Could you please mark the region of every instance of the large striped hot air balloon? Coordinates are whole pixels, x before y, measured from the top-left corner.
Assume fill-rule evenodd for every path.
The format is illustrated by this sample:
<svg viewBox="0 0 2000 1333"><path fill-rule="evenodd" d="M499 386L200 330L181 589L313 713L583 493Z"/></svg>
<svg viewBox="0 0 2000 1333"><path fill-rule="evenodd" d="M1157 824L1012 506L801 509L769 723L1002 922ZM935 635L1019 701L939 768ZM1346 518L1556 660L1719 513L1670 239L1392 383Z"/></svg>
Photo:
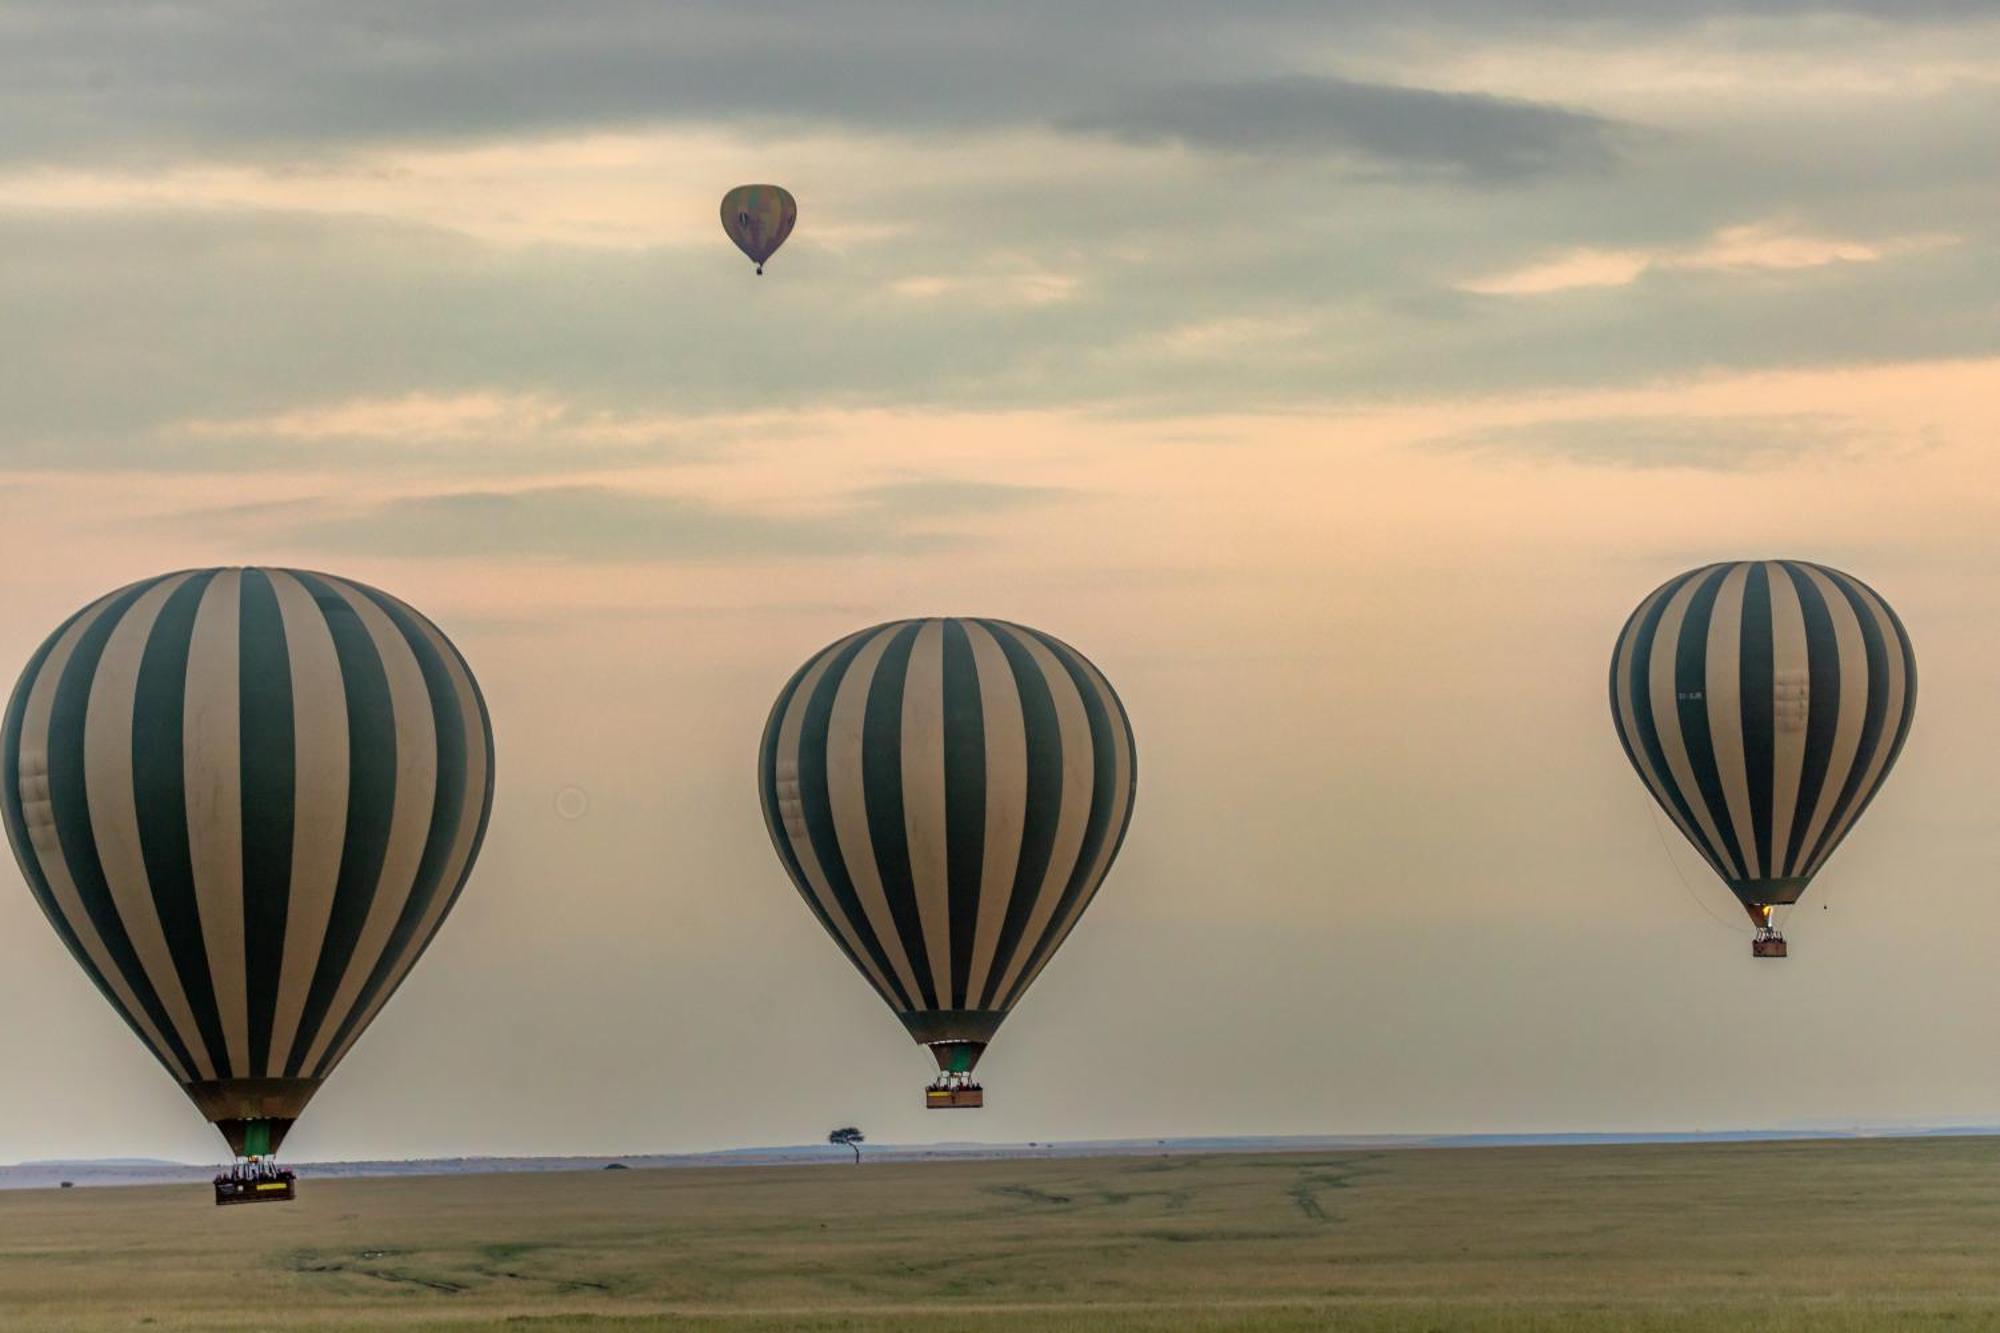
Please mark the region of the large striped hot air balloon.
<svg viewBox="0 0 2000 1333"><path fill-rule="evenodd" d="M720 215L723 228L730 238L756 265L756 273L761 275L765 263L787 239L796 224L797 206L793 196L781 186L765 184L735 186L721 201Z"/></svg>
<svg viewBox="0 0 2000 1333"><path fill-rule="evenodd" d="M1077 651L1039 631L993 620L947 618L895 621L848 636L815 655L790 678L771 711L761 746L759 784L767 826L778 855L813 914L919 1043L932 1048L941 1074L926 1095L930 1107L977 1106L984 1095L968 1076L997 1029L1088 907L1119 848L1133 809L1136 753L1123 705L1099 671Z"/></svg>
<svg viewBox="0 0 2000 1333"><path fill-rule="evenodd" d="M0 734L0 811L24 877L50 923L91 980L240 1156L268 1155L429 944L465 882L483 837L494 782L491 732L483 701L465 661L432 623L392 596L328 575L276 569L221 569L167 574L116 591L78 611L33 654L11 698Z"/></svg>
<svg viewBox="0 0 2000 1333"><path fill-rule="evenodd" d="M1852 576L1812 563L1779 560L1712 564L1671 579L1640 603L1616 641L1610 680L1611 713L1626 754L1657 802L1735 894L1759 929L1753 950L1760 956L1784 956L1785 942L1771 927L1772 907L1796 902L1871 801L1899 755L1913 716L1917 683L1914 653L1901 623L1881 596Z"/></svg>

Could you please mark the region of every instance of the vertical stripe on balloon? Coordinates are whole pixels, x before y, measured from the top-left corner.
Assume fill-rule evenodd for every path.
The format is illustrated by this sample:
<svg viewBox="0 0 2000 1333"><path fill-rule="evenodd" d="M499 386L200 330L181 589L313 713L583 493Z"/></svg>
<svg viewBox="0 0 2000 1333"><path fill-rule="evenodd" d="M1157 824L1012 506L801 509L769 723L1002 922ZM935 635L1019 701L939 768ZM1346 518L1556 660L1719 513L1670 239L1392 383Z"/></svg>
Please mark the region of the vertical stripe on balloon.
<svg viewBox="0 0 2000 1333"><path fill-rule="evenodd" d="M434 705L438 743L439 786L425 867L383 960L317 1068L318 1078L330 1074L431 944L468 881L490 818L495 770L491 720L475 680L461 655L436 627L404 603L371 589L359 588L390 612L424 663ZM429 859L434 850L440 853L433 882Z"/></svg>
<svg viewBox="0 0 2000 1333"><path fill-rule="evenodd" d="M815 868L835 911L869 961L871 976L894 993L893 1003L903 1010L915 1007L912 991L906 987L873 923L865 913L845 862L829 796L828 742L835 699L854 656L876 636L873 632L852 638L828 652L808 693L803 685L793 707L798 710L798 731L790 751L796 774L799 816L811 867Z"/></svg>
<svg viewBox="0 0 2000 1333"><path fill-rule="evenodd" d="M1745 813L1750 821L1749 830L1739 830L1739 837L1747 836L1747 852L1754 866L1753 875L1774 876L1771 848L1776 695L1774 671L1774 634L1767 566L1759 562L1738 567L1743 571L1741 597L1735 613L1739 650L1736 681L1739 716L1735 738L1743 769Z"/></svg>
<svg viewBox="0 0 2000 1333"><path fill-rule="evenodd" d="M815 758L823 769L826 810L849 885L868 928L889 963L893 977L913 1008L927 1007L907 944L892 911L870 828L865 776L867 702L878 667L895 636L896 626L888 626L862 642L842 673L826 715L827 731Z"/></svg>
<svg viewBox="0 0 2000 1333"><path fill-rule="evenodd" d="M985 712L975 655L965 624L950 620L939 622L940 666L938 684L943 733L942 779L947 865L951 1008L970 1008L973 967L987 854L987 745Z"/></svg>
<svg viewBox="0 0 2000 1333"><path fill-rule="evenodd" d="M394 816L397 769L396 729L387 674L371 637L352 607L315 575L296 576L312 598L333 645L346 707L348 764L345 821L331 903L296 1034L284 1065L286 1076L299 1077L352 957L374 896L388 846Z"/></svg>
<svg viewBox="0 0 2000 1333"><path fill-rule="evenodd" d="M1674 688L1684 758L1694 784L1689 794L1719 860L1733 867L1735 877L1743 877L1745 863L1728 811L1707 698L1710 689L1707 649L1718 596L1731 571L1722 566L1694 585L1677 648ZM1733 662L1734 637L1725 633Z"/></svg>
<svg viewBox="0 0 2000 1333"><path fill-rule="evenodd" d="M919 625L907 623L884 636L880 655L864 682L857 681L856 697L861 699L859 766L845 771L867 828L866 846L872 850L878 880L908 981L913 981L926 1009L939 1007L939 991L930 962L909 848L906 794L903 786L906 677ZM861 674L864 659L856 659L855 674Z"/></svg>
<svg viewBox="0 0 2000 1333"><path fill-rule="evenodd" d="M884 811L887 818L899 818L903 828L905 855L916 902L933 1006L947 1009L956 1003L951 951L948 820L945 775L945 701L943 691L943 636L940 622L927 621L913 627L901 696L897 785L902 789L901 811ZM901 778L906 771L911 777L906 785Z"/></svg>
<svg viewBox="0 0 2000 1333"><path fill-rule="evenodd" d="M1744 638L1743 609L1749 565L1732 566L1717 584L1709 615L1704 673L1705 711L1716 782L1720 790L1729 834L1745 876L1754 879L1762 874L1755 844L1755 822L1750 812L1750 766L1746 752L1743 682Z"/></svg>
<svg viewBox="0 0 2000 1333"><path fill-rule="evenodd" d="M220 1050L232 1077L252 1077L250 999L247 977L244 826L242 820L241 570L222 570L205 580L180 667L179 699L162 699L161 709L179 708L182 718L180 800L162 802L159 819L178 823L185 837L186 869L207 965L209 987L223 1036Z"/></svg>
<svg viewBox="0 0 2000 1333"><path fill-rule="evenodd" d="M66 654L41 721L42 736L24 736L24 754L37 738L46 745L51 839L37 845L73 927L89 926L115 968L122 1002L144 1019L155 1054L182 1078L198 1077L200 1066L186 1046L144 966L113 901L93 833L85 742L86 719L99 661L109 638L131 606L161 582L155 579L126 590L85 623Z"/></svg>
<svg viewBox="0 0 2000 1333"><path fill-rule="evenodd" d="M1768 587L1772 652L1771 789L1769 799L1770 839L1766 862L1773 876L1790 876L1792 835L1804 771L1811 704L1809 650L1805 613L1799 591L1786 567L1774 561L1762 564Z"/></svg>
<svg viewBox="0 0 2000 1333"><path fill-rule="evenodd" d="M1027 814L1029 781L1027 728L1023 701L1000 645L986 625L970 620L952 622L964 632L974 664L984 745L983 788L985 803L981 844L983 852L965 1008L982 1008L995 979L996 960L1020 860Z"/></svg>
<svg viewBox="0 0 2000 1333"><path fill-rule="evenodd" d="M361 978L328 1041L332 1050L314 1065L315 1076L324 1077L356 1026L374 1013L374 1002L392 977L400 977L402 961L421 943L420 929L431 917L430 908L444 896L443 880L459 826L466 818L467 774L470 743L466 712L442 657L433 641L415 624L414 614L392 599L368 589L355 589L386 616L420 674L424 698L421 712L434 732L428 750L432 798L422 814L421 856L409 880L409 889L393 910L390 931L373 964Z"/></svg>
<svg viewBox="0 0 2000 1333"><path fill-rule="evenodd" d="M983 1010L994 1006L1003 978L1008 976L1039 897L1054 846L1062 810L1063 782L1061 723L1049 684L1027 651L1015 637L989 621L982 623L1001 648L1022 710L1025 746L1025 796L1018 857L1012 884L1006 889L1005 909L992 967L978 1005Z"/></svg>
<svg viewBox="0 0 2000 1333"><path fill-rule="evenodd" d="M132 692L132 715L123 725L123 744L132 757L130 801L143 870L140 880L149 893L180 991L186 996L205 1057L219 1078L242 1074L244 1066L232 1061L217 998L193 861L187 757L200 738L187 735L189 664L197 611L214 577L210 572L188 576L166 597L143 644ZM232 894L238 888L232 879L225 886ZM225 956L234 974L240 970Z"/></svg>
<svg viewBox="0 0 2000 1333"><path fill-rule="evenodd" d="M48 750L55 689L84 631L128 588L83 609L52 634L32 658L13 694L4 731L5 790L0 795L6 814L6 831L30 890L60 938L93 983L148 1049L178 1079L186 1079L186 1066L167 1046L154 1016L129 985L120 962L88 916L64 860L55 819Z"/></svg>
<svg viewBox="0 0 2000 1333"><path fill-rule="evenodd" d="M188 580L184 574L156 581L126 608L101 645L87 691L80 752L88 817L99 876L92 889L107 896L144 974L198 1076L207 1080L218 1076L167 936L166 918L153 894L142 847L135 785L137 688L142 659L164 605ZM151 728L150 747L157 750L172 732L172 744L178 745L178 718Z"/></svg>
<svg viewBox="0 0 2000 1333"><path fill-rule="evenodd" d="M343 962L323 1021L301 1064L306 1070L317 1069L363 986L381 963L392 932L411 894L434 814L438 765L436 725L423 673L412 648L378 604L351 587L336 583L330 585L364 628L387 688L393 739L387 755L393 763L389 824L380 860L349 958Z"/></svg>
<svg viewBox="0 0 2000 1333"><path fill-rule="evenodd" d="M1680 806L1701 833L1697 846L1725 878L1736 878L1736 869L1726 854L1696 774L1683 728L1688 715L1683 696L1694 684L1687 678L1699 667L1690 662L1683 641L1690 607L1705 578L1689 578L1670 596L1655 631L1650 654L1647 704Z"/></svg>

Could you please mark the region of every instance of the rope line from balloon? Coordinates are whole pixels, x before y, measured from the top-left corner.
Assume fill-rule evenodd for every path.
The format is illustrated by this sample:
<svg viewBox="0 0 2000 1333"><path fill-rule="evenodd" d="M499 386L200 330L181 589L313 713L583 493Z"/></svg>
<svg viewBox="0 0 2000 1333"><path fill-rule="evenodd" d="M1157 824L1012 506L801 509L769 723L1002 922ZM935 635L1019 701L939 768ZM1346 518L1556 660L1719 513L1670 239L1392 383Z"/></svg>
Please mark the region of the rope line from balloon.
<svg viewBox="0 0 2000 1333"><path fill-rule="evenodd" d="M1676 858L1662 828L1660 811L1654 803L1647 800L1646 804L1664 855L1688 895L1718 927L1737 937L1741 937L1742 929L1717 916L1709 906L1693 888Z"/></svg>

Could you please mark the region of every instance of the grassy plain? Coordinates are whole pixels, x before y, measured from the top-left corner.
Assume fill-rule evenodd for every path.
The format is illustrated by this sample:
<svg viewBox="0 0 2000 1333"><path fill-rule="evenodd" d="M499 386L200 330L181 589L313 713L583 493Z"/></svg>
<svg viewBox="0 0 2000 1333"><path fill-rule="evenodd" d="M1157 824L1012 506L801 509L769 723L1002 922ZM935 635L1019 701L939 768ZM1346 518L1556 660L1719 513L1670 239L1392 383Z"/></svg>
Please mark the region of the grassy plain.
<svg viewBox="0 0 2000 1333"><path fill-rule="evenodd" d="M198 1186L0 1192L0 1323L36 1329L358 1327L614 1332L647 1328L1016 1330L1641 1329L2000 1328L2000 1139L1416 1150L1300 1155L1233 1154L303 1181L296 1204L216 1210Z"/></svg>

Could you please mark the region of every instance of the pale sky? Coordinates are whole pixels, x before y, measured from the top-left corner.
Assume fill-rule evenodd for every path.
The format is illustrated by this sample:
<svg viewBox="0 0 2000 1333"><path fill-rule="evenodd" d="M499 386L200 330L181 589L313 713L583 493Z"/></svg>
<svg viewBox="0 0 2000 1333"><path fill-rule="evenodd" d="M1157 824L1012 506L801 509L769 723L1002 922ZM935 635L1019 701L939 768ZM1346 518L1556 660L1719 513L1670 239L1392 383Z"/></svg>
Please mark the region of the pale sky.
<svg viewBox="0 0 2000 1333"><path fill-rule="evenodd" d="M186 565L276 562L362 578L425 610L470 659L495 718L499 790L483 858L444 933L288 1140L293 1158L684 1150L809 1141L850 1122L880 1140L1705 1128L2000 1117L2000 812L2000 465L2000 20L1986 3L1607 3L1585 22L1557 1L940 6L890 3L203 5L0 0L0 668L7 682L60 618L118 583ZM797 664L850 629L924 613L998 616L1038 626L1088 653L1124 697L1140 750L1137 814L1105 889L981 1064L989 1109L946 1121L920 1108L931 1063L813 922L767 844L752 774L764 711ZM1828 562L1871 583L1908 625L1923 679L1912 739L1882 794L1792 918L1787 963L1753 963L1740 911L1645 798L1607 717L1605 664L1625 614L1660 581L1699 562L1778 555ZM219 1141L70 961L9 864L0 895L0 1158L221 1155ZM720 234L715 202L730 185L771 180L797 194L800 226L760 280Z"/></svg>

